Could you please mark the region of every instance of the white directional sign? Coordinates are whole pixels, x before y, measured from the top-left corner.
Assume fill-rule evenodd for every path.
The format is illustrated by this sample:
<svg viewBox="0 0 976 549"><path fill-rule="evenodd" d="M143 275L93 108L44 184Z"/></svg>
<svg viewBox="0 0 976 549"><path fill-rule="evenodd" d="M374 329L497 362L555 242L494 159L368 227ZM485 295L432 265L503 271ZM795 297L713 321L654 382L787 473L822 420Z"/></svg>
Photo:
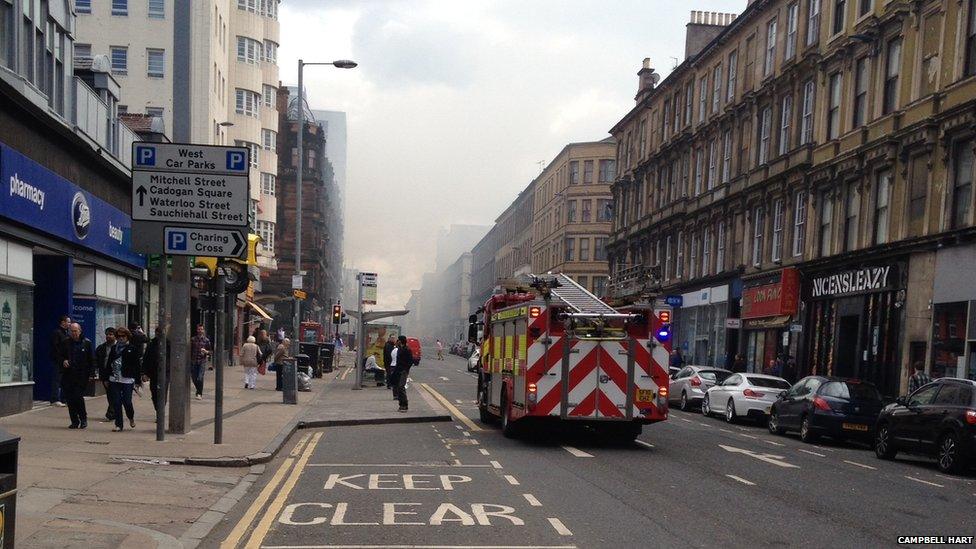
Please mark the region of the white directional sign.
<svg viewBox="0 0 976 549"><path fill-rule="evenodd" d="M246 254L248 247L247 235L243 229L231 228L226 229L212 228L166 227L164 231L165 243L164 253L174 255L204 256L211 257L230 257L243 258Z"/></svg>
<svg viewBox="0 0 976 549"><path fill-rule="evenodd" d="M237 175L247 175L249 167L248 149L244 147L233 147L184 144L139 142L133 145L133 170L143 170L188 173L217 173Z"/></svg>
<svg viewBox="0 0 976 549"><path fill-rule="evenodd" d="M377 273L360 273L360 281L363 286L377 286Z"/></svg>
<svg viewBox="0 0 976 549"><path fill-rule="evenodd" d="M132 216L134 220L151 221L178 222L205 225L232 226L246 226L249 195L248 176L145 171L133 171Z"/></svg>

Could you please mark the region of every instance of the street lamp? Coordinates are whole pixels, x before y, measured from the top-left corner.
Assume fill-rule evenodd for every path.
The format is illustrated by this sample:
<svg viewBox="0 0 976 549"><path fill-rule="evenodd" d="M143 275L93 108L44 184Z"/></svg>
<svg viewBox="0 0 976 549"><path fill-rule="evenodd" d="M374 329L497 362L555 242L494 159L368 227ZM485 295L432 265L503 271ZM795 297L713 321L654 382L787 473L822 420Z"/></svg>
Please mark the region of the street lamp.
<svg viewBox="0 0 976 549"><path fill-rule="evenodd" d="M297 143L296 198L296 228L295 273L301 281L302 271L301 265L302 237L302 201L304 161L303 141L304 131L304 107L303 72L305 66L316 65L329 65L342 69L351 69L357 66L356 62L349 60L336 60L332 62L305 62L299 58L298 63L298 89L297 96L298 118ZM294 302L293 335L296 355L298 351L300 336L300 311L301 301L295 297Z"/></svg>

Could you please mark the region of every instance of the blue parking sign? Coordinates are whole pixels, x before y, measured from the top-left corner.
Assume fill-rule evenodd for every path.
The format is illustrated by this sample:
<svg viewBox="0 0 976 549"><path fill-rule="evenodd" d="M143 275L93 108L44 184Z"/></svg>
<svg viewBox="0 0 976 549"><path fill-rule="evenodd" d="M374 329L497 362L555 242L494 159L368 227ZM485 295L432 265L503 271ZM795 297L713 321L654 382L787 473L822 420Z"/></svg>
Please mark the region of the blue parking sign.
<svg viewBox="0 0 976 549"><path fill-rule="evenodd" d="M141 146L136 146L136 152L135 154L137 166L156 166L156 148L152 146L139 145Z"/></svg>
<svg viewBox="0 0 976 549"><path fill-rule="evenodd" d="M246 171L247 165L247 155L244 151L234 150L232 151L227 151L226 158L227 170L232 171Z"/></svg>
<svg viewBox="0 0 976 549"><path fill-rule="evenodd" d="M167 234L167 252L182 251L187 251L187 232L172 231Z"/></svg>

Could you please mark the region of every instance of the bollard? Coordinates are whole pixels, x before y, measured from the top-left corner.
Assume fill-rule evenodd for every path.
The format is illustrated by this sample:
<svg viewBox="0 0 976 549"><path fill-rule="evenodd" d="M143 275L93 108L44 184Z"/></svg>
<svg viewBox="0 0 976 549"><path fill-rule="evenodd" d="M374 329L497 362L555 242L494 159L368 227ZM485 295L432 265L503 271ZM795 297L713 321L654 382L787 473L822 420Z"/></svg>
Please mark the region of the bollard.
<svg viewBox="0 0 976 549"><path fill-rule="evenodd" d="M282 395L284 404L297 404L297 364L295 358L284 358L279 366L282 368Z"/></svg>

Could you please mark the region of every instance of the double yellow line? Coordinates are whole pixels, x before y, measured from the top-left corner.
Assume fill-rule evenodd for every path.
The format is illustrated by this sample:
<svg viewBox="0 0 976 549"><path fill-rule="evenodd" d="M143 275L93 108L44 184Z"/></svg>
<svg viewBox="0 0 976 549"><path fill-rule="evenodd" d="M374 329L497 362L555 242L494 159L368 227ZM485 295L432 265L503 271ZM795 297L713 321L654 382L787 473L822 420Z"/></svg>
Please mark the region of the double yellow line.
<svg viewBox="0 0 976 549"><path fill-rule="evenodd" d="M244 547L248 549L258 549L269 531L271 526L283 507L315 449L323 433L319 432L314 434L305 434L283 462L235 527L221 544L221 549L233 549L238 547L254 520L277 490L277 494L252 532Z"/></svg>

